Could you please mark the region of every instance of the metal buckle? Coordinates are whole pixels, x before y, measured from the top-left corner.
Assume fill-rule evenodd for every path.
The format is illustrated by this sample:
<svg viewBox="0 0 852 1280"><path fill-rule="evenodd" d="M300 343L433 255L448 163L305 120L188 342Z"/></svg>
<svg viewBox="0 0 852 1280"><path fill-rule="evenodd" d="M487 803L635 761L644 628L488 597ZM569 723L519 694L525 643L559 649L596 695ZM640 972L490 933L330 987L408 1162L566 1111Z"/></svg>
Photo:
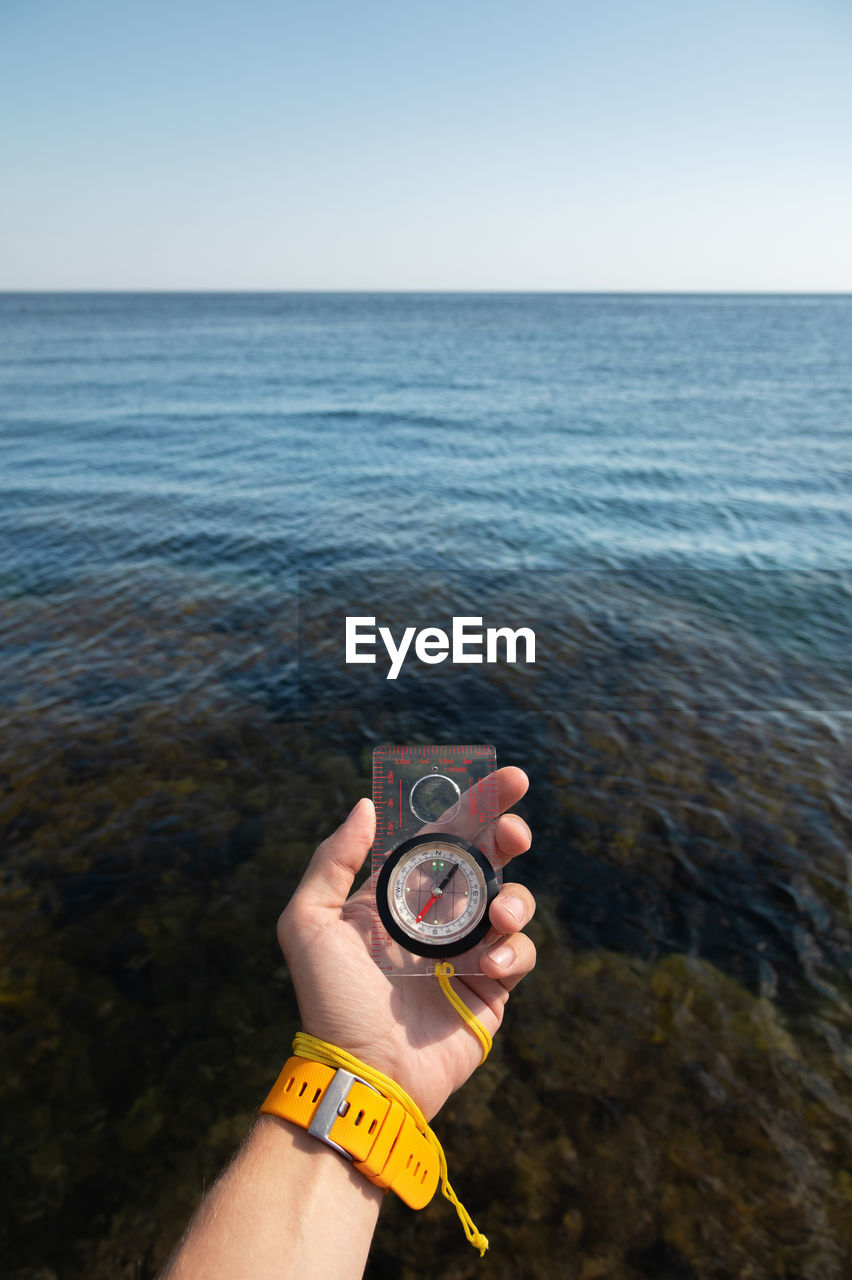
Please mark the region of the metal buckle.
<svg viewBox="0 0 852 1280"><path fill-rule="evenodd" d="M359 1081L375 1092L379 1092L368 1081L343 1069L337 1069L319 1105L307 1132L342 1155L350 1162L354 1162L354 1157L348 1152L329 1138L330 1131L338 1117L346 1114L349 1105L348 1094L355 1081Z"/></svg>

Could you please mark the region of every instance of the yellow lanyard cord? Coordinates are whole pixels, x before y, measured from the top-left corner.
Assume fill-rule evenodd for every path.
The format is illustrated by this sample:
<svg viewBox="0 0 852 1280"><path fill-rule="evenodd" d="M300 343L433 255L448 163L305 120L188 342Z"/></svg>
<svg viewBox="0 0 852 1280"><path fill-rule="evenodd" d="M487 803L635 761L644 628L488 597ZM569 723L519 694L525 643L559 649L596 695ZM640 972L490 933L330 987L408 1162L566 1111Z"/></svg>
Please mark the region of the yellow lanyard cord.
<svg viewBox="0 0 852 1280"><path fill-rule="evenodd" d="M374 1087L382 1094L400 1104L408 1113L438 1155L442 1193L454 1206L469 1242L478 1249L481 1258L488 1247L488 1238L479 1232L467 1211L461 1203L449 1182L446 1158L441 1144L414 1100L391 1078L336 1046L303 1032L297 1032L293 1042L293 1051L297 1056L319 1062L325 1065L350 1071Z"/></svg>
<svg viewBox="0 0 852 1280"><path fill-rule="evenodd" d="M435 973L438 978L442 991L464 1021L480 1041L482 1048L481 1065L485 1060L492 1047L492 1037L484 1026L464 1003L451 986L450 979L454 973L454 966L448 962L436 964Z"/></svg>

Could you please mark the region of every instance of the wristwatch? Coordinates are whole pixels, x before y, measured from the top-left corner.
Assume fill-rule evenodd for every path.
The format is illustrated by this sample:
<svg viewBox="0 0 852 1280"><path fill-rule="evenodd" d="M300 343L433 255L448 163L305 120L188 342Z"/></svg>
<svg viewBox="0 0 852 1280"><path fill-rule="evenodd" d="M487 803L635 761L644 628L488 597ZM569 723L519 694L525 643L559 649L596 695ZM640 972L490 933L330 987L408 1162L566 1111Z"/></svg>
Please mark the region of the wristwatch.
<svg viewBox="0 0 852 1280"><path fill-rule="evenodd" d="M260 1109L261 1113L276 1115L299 1126L347 1159L376 1186L394 1191L411 1209L423 1208L431 1200L439 1180L439 1161L437 1152L416 1125L411 1115L395 1100L386 1097L358 1075L294 1055L287 1062Z"/></svg>

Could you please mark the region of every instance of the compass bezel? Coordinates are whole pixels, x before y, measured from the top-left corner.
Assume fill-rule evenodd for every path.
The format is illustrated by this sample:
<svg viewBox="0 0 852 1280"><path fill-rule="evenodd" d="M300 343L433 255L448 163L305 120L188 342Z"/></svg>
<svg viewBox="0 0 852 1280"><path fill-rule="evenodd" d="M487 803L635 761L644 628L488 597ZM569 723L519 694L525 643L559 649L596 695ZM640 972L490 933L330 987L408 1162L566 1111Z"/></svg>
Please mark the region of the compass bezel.
<svg viewBox="0 0 852 1280"><path fill-rule="evenodd" d="M464 954L473 949L486 935L490 929L489 908L499 889L496 871L489 859L481 850L458 836L444 832L422 833L403 842L387 855L379 873L376 885L376 905L381 922L388 935L407 951L415 955L440 959ZM437 844L445 844L461 850L476 864L483 876L485 887L481 919L464 934L447 942L434 942L413 937L400 926L390 904L389 885L395 869L415 848Z"/></svg>

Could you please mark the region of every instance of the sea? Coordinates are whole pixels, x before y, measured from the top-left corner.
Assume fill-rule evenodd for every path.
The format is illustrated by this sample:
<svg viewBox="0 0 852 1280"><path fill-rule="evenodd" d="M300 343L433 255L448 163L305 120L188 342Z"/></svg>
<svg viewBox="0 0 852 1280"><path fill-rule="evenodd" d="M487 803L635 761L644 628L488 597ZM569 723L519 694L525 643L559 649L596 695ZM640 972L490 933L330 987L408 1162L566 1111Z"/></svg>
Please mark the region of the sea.
<svg viewBox="0 0 852 1280"><path fill-rule="evenodd" d="M500 761L522 766L531 779L521 810L534 832L532 851L505 871L533 888L539 965L510 1003L478 1102L472 1083L450 1107L445 1145L502 1251L493 1274L520 1277L845 1277L852 1252L852 296L809 295L0 293L0 1014L5 1024L2 1166L12 1192L0 1257L8 1275L152 1278L245 1124L298 1016L273 933L277 916L317 842L370 787L371 751L382 742L494 743ZM345 662L345 617L371 618L398 637L407 627L528 627L536 636L535 662L408 664L391 681L380 651L365 665ZM376 1244L367 1275L409 1276L411 1250L436 1275L478 1275L451 1215L430 1208L429 1244L405 1217ZM480 1146L482 1096L491 1100L492 1147Z"/></svg>

